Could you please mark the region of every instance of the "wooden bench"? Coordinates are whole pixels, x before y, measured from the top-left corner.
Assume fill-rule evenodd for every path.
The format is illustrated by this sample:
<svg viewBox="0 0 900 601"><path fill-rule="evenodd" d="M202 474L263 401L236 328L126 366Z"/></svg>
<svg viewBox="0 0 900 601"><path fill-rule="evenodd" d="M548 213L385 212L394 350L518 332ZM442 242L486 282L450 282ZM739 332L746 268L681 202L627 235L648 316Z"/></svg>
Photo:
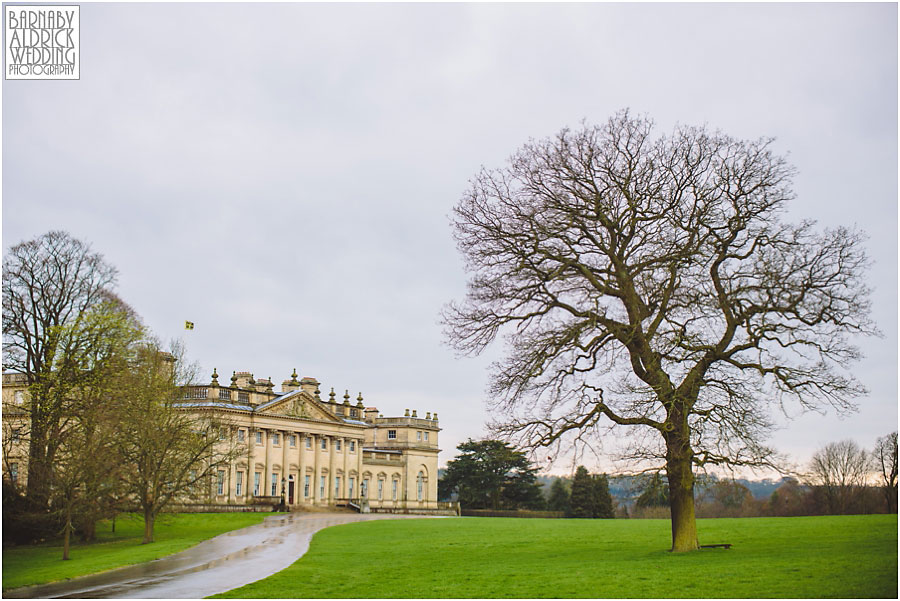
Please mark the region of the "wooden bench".
<svg viewBox="0 0 900 601"><path fill-rule="evenodd" d="M729 549L733 545L729 543L722 543L720 544L715 544L699 545L700 548L722 548Z"/></svg>

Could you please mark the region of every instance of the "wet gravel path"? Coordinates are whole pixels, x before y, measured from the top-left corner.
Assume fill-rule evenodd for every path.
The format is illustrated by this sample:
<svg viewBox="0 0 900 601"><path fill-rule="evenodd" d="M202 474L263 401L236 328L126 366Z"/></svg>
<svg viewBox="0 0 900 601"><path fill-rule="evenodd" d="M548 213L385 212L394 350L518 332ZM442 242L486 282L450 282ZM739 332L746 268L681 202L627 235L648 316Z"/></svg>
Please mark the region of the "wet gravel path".
<svg viewBox="0 0 900 601"><path fill-rule="evenodd" d="M329 526L376 519L398 519L420 517L405 515L336 513L295 513L265 518L263 523L223 534L183 551L157 560L56 583L12 589L3 593L4 598L199 598L233 589L269 576L289 566L305 553L314 533Z"/></svg>

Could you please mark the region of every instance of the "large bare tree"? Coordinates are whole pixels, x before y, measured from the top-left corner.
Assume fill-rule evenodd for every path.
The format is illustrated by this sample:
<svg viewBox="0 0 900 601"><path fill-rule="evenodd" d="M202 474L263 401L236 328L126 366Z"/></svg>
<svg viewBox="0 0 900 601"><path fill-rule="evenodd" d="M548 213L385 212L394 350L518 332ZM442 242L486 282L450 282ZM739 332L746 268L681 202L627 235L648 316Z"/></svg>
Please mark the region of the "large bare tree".
<svg viewBox="0 0 900 601"><path fill-rule="evenodd" d="M85 370L78 356L90 355L91 350L85 346L98 341L91 337L95 332L80 326L92 309L109 298L109 291L116 281L116 270L86 244L61 231L51 231L35 239L12 246L3 258L2 287L3 368L25 374L30 398L26 408L29 414L27 495L33 507L46 508L49 500L52 466L73 390L78 389L91 374Z"/></svg>
<svg viewBox="0 0 900 601"><path fill-rule="evenodd" d="M455 238L471 275L465 301L446 306L443 318L447 338L461 353L479 354L501 334L507 341L506 357L494 366L489 393L497 416L495 431L532 448L600 435L608 425L639 427L658 436L633 435L632 457L664 461L670 492L673 552L697 549L692 467L713 464L767 466L774 452L763 444L772 422L768 410L793 399L805 408L828 406L847 411L865 388L841 368L860 356L850 337L875 332L864 273L867 262L860 233L846 227L818 232L812 222L785 223L780 216L791 197L792 166L771 151L769 140L743 141L699 127L678 127L671 135L652 137L652 122L622 112L601 126L562 131L552 139L530 142L514 154L505 168L479 172L451 216Z"/></svg>

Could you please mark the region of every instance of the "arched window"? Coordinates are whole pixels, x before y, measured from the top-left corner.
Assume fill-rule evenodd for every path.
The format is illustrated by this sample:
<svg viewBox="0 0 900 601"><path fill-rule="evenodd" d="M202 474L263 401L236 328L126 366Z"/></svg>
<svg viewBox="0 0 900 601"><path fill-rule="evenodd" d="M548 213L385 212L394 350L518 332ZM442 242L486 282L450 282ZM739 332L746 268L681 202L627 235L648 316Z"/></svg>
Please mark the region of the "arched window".
<svg viewBox="0 0 900 601"><path fill-rule="evenodd" d="M422 502L424 491L424 473L420 471L417 477L417 500Z"/></svg>

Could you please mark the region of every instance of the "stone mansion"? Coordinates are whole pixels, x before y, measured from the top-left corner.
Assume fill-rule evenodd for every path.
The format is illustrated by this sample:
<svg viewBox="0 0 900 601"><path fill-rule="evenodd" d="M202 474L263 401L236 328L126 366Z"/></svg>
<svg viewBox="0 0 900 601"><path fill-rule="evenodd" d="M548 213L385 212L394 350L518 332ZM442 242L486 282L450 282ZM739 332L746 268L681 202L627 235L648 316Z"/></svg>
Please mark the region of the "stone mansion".
<svg viewBox="0 0 900 601"><path fill-rule="evenodd" d="M348 391L338 400L332 387L327 400L321 396L318 380L309 376L298 380L296 370L277 393L270 379L255 379L251 372L234 372L228 385L220 384L215 369L209 383L183 386L176 407L185 411L211 412L231 426L219 436L231 436L247 450L226 468L217 470L208 492L196 501L221 505L249 505L266 498L283 497L288 507L352 505L363 511L428 512L443 508L437 501L438 417L430 412L421 417L407 409L402 417L383 417L377 408L364 406L361 392L353 403ZM17 442L17 424L25 426L27 395L23 374L3 373L3 411L4 437ZM27 473L27 444L7 445L3 465L3 477L21 486Z"/></svg>

